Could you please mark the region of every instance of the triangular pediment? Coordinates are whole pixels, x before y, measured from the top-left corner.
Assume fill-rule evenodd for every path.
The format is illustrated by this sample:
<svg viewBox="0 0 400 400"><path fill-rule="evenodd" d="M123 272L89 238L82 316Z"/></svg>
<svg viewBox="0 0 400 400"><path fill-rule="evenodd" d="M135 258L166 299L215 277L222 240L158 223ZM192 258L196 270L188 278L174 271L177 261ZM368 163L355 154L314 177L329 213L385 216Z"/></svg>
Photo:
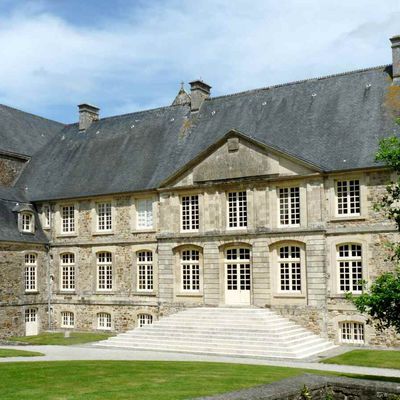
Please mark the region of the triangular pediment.
<svg viewBox="0 0 400 400"><path fill-rule="evenodd" d="M258 142L236 131L230 131L227 135L189 163L183 168L167 180L163 185L182 186L186 186L204 182L233 180L242 178L261 177L274 177L300 175L308 175L316 172L320 172L319 169L311 164L278 150Z"/></svg>

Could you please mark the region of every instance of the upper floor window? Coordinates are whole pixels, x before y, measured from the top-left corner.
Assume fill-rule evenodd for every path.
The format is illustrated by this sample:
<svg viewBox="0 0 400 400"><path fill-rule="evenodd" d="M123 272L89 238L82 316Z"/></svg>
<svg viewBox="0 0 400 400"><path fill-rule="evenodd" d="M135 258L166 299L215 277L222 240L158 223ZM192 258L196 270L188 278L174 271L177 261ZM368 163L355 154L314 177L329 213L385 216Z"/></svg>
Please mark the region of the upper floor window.
<svg viewBox="0 0 400 400"><path fill-rule="evenodd" d="M75 255L72 253L65 253L60 256L61 272L61 290L75 290Z"/></svg>
<svg viewBox="0 0 400 400"><path fill-rule="evenodd" d="M362 263L362 246L358 244L345 244L337 246L337 259L339 274L339 292L346 292L361 293L362 291L363 268Z"/></svg>
<svg viewBox="0 0 400 400"><path fill-rule="evenodd" d="M360 185L359 180L347 180L343 181L337 181L336 184L337 209L337 213L339 216L356 215L360 215Z"/></svg>
<svg viewBox="0 0 400 400"><path fill-rule="evenodd" d="M98 290L112 290L113 286L113 275L112 258L112 254L109 252L98 252L97 255L97 286Z"/></svg>
<svg viewBox="0 0 400 400"><path fill-rule="evenodd" d="M61 312L61 327L65 327L70 328L74 327L74 314L73 312L63 311L65 312Z"/></svg>
<svg viewBox="0 0 400 400"><path fill-rule="evenodd" d="M138 290L143 291L153 291L153 253L150 251L139 251L137 254L138 281Z"/></svg>
<svg viewBox="0 0 400 400"><path fill-rule="evenodd" d="M44 205L42 210L43 220L43 228L48 229L51 227L51 210L50 205L46 204L48 205Z"/></svg>
<svg viewBox="0 0 400 400"><path fill-rule="evenodd" d="M112 229L112 206L110 202L105 202L107 203L97 203L96 205L97 217L97 230L100 231L111 231Z"/></svg>
<svg viewBox="0 0 400 400"><path fill-rule="evenodd" d="M21 212L20 216L21 220L21 230L22 232L33 233L34 231L34 217L32 213L28 212Z"/></svg>
<svg viewBox="0 0 400 400"><path fill-rule="evenodd" d="M36 291L37 289L37 258L36 254L30 253L29 254L25 254L25 291Z"/></svg>
<svg viewBox="0 0 400 400"><path fill-rule="evenodd" d="M97 314L97 328L100 329L110 330L112 325L111 324L111 314L102 312Z"/></svg>
<svg viewBox="0 0 400 400"><path fill-rule="evenodd" d="M247 227L247 196L246 191L242 191L238 192L228 192L228 228L243 228Z"/></svg>
<svg viewBox="0 0 400 400"><path fill-rule="evenodd" d="M148 229L153 227L153 210L152 212L153 203L152 199L140 199L138 200L137 201L137 229Z"/></svg>
<svg viewBox="0 0 400 400"><path fill-rule="evenodd" d="M182 282L182 291L196 291L200 290L200 251L193 249L186 250L181 250L181 260Z"/></svg>
<svg viewBox="0 0 400 400"><path fill-rule="evenodd" d="M61 207L61 232L64 233L74 233L75 231L75 209L74 205L67 205Z"/></svg>
<svg viewBox="0 0 400 400"><path fill-rule="evenodd" d="M181 206L182 230L191 230L195 231L199 229L199 195L192 195L190 196L182 196L181 201Z"/></svg>
<svg viewBox="0 0 400 400"><path fill-rule="evenodd" d="M339 324L339 337L341 342L343 343L360 344L364 344L365 340L364 335L364 324L355 322L343 322Z"/></svg>
<svg viewBox="0 0 400 400"><path fill-rule="evenodd" d="M294 246L284 246L279 249L278 256L280 288L280 291L297 292L301 292L301 256L300 247Z"/></svg>
<svg viewBox="0 0 400 400"><path fill-rule="evenodd" d="M292 187L290 188L279 188L279 219L281 225L300 225L300 191L299 187Z"/></svg>
<svg viewBox="0 0 400 400"><path fill-rule="evenodd" d="M149 325L153 323L153 316L149 314L139 314L138 317L138 321L139 327L146 326L144 325Z"/></svg>

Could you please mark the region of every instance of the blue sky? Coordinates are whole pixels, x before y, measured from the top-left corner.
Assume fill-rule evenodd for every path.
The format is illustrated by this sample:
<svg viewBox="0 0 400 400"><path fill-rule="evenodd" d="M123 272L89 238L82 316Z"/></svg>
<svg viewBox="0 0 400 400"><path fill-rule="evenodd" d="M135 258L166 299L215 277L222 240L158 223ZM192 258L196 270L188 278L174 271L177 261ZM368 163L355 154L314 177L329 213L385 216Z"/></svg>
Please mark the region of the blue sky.
<svg viewBox="0 0 400 400"><path fill-rule="evenodd" d="M167 0L146 1L121 0L0 0L0 103L63 122L77 121L77 103L89 102L101 107L101 117L167 105L171 103L179 88L179 83L201 78L212 86L213 96L302 79L373 66L392 63L389 37L400 33L400 3L392 0L353 0L349 1L313 0Z"/></svg>

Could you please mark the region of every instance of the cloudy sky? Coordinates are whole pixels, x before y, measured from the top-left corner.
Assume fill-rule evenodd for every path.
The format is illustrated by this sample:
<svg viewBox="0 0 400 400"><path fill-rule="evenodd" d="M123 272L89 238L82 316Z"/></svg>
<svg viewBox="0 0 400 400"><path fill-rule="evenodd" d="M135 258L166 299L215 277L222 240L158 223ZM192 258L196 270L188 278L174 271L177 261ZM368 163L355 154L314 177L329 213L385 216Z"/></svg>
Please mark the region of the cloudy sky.
<svg viewBox="0 0 400 400"><path fill-rule="evenodd" d="M77 118L76 104L89 102L101 107L101 117L171 104L178 90L180 82L201 78L212 86L214 96L296 80L391 63L391 53L389 37L400 33L400 1L391 0L132 0L0 0L0 103L18 108L63 122L74 122Z"/></svg>

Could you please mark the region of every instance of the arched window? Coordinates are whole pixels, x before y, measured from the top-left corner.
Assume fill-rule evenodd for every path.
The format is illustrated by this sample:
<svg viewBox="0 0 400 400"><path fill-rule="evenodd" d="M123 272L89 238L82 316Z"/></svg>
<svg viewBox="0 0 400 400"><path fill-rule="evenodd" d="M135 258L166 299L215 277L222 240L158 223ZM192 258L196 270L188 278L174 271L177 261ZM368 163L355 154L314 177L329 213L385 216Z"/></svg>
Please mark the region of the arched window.
<svg viewBox="0 0 400 400"><path fill-rule="evenodd" d="M113 290L113 276L112 255L110 252L105 251L97 253L97 290Z"/></svg>
<svg viewBox="0 0 400 400"><path fill-rule="evenodd" d="M339 291L343 293L344 292L361 293L362 291L363 268L362 261L362 246L359 244L343 244L337 246L337 259L339 279Z"/></svg>
<svg viewBox="0 0 400 400"><path fill-rule="evenodd" d="M37 291L37 258L36 254L32 253L27 253L29 254L25 254L25 291Z"/></svg>
<svg viewBox="0 0 400 400"><path fill-rule="evenodd" d="M138 251L137 254L137 260L138 282L138 291L153 291L153 253L150 251Z"/></svg>
<svg viewBox="0 0 400 400"><path fill-rule="evenodd" d="M153 316L149 314L139 314L138 317L138 323L139 327L146 326L144 325L149 325L153 323Z"/></svg>
<svg viewBox="0 0 400 400"><path fill-rule="evenodd" d="M339 324L339 338L342 343L363 344L365 343L364 328L364 324L359 322L348 321L344 321Z"/></svg>
<svg viewBox="0 0 400 400"><path fill-rule="evenodd" d="M109 330L111 329L111 314L102 312L101 312L97 314L97 327L98 329Z"/></svg>
<svg viewBox="0 0 400 400"><path fill-rule="evenodd" d="M65 253L60 255L61 282L61 290L66 290L71 291L75 290L75 255L72 253Z"/></svg>
<svg viewBox="0 0 400 400"><path fill-rule="evenodd" d="M301 256L300 247L296 246L291 246L287 245L279 248L278 254L279 276L279 291L297 292L301 292L302 288L301 275Z"/></svg>
<svg viewBox="0 0 400 400"><path fill-rule="evenodd" d="M34 216L32 213L28 212L21 212L20 216L21 222L21 231L24 232L29 233L33 233L34 231Z"/></svg>
<svg viewBox="0 0 400 400"><path fill-rule="evenodd" d="M64 311L62 312L61 313L61 327L65 327L70 328L74 327L74 312Z"/></svg>
<svg viewBox="0 0 400 400"><path fill-rule="evenodd" d="M193 249L186 249L181 251L180 256L181 269L182 277L182 291L200 291L200 254L199 250Z"/></svg>

